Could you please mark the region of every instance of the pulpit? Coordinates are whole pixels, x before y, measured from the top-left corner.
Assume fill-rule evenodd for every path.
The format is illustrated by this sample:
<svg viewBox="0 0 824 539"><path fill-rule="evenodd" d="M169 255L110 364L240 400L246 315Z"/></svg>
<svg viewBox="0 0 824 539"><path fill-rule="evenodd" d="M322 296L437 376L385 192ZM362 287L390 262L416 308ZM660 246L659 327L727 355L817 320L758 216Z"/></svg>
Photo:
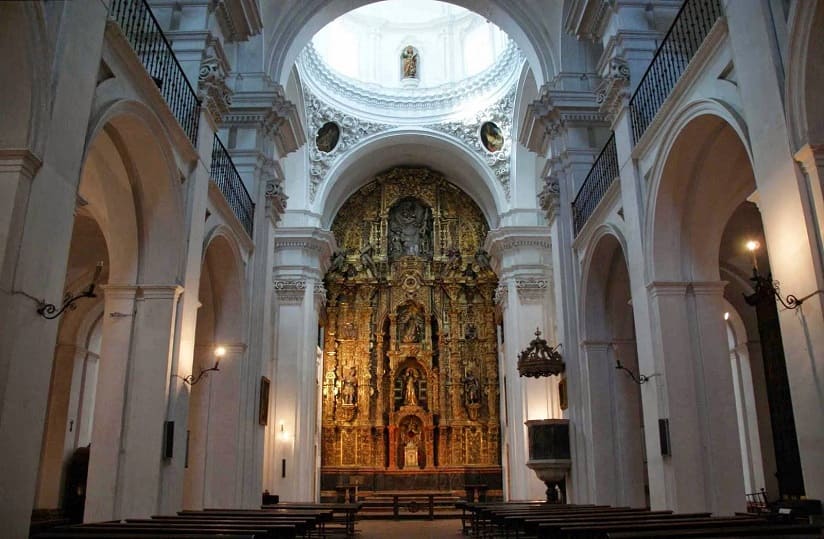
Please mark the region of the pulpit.
<svg viewBox="0 0 824 539"><path fill-rule="evenodd" d="M529 458L527 465L547 487L546 494L548 503L564 503L566 496L566 478L571 468L569 433L569 420L565 419L546 419L525 421L528 431Z"/></svg>

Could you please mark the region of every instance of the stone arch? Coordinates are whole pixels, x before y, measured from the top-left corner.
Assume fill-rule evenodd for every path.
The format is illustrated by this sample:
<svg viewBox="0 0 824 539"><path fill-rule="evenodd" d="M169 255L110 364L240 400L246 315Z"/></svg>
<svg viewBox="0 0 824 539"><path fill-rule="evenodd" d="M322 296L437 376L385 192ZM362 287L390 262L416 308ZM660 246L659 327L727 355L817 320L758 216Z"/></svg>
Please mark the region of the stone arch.
<svg viewBox="0 0 824 539"><path fill-rule="evenodd" d="M237 442L240 430L239 419L243 417L241 407L244 378L243 358L245 354L246 289L242 257L238 239L226 225L217 225L209 231L205 238L198 295L201 305L197 315L192 374L196 375L215 366L217 346L224 347L226 355L221 358L219 371L210 373L200 381L190 387L188 423L189 439L189 466L184 474L183 503L185 508L200 509L206 506L239 507L240 501L236 496L241 490L237 482L242 475L237 468L240 458Z"/></svg>
<svg viewBox="0 0 824 539"><path fill-rule="evenodd" d="M147 106L135 101L121 100L106 106L96 112L87 135L86 154L94 147L95 141L104 131L118 151L128 178L133 195L138 235L139 255L136 275L138 282L151 283L173 283L179 280L184 260L184 205L180 185L180 174L177 169L170 139L162 123Z"/></svg>
<svg viewBox="0 0 824 539"><path fill-rule="evenodd" d="M646 272L650 281L718 281L718 250L725 226L735 209L756 190L751 154L745 123L724 103L706 100L692 103L681 112L661 139L668 141L658 155L651 172L652 179L645 215L645 230L648 240L645 248Z"/></svg>
<svg viewBox="0 0 824 539"><path fill-rule="evenodd" d="M581 292L585 307L582 313L581 327L586 339L605 339L608 328L604 326L605 319L603 313L591 308L599 302L599 298L603 299L607 292L606 288L609 284L607 279L612 269L615 257L619 256L625 260L626 246L626 241L621 231L611 225L602 225L594 233L582 265Z"/></svg>
<svg viewBox="0 0 824 539"><path fill-rule="evenodd" d="M42 2L3 2L0 6L0 50L3 54L0 63L0 72L7 74L0 81L0 93L3 97L0 107L0 115L4 123L0 138L0 148L27 149L41 157L49 130L46 127L51 106L48 98L50 57L44 10Z"/></svg>
<svg viewBox="0 0 824 539"><path fill-rule="evenodd" d="M494 0L444 0L450 3L473 11L499 26L517 43L535 72L539 87L551 79L558 70L558 59L557 46L553 40L553 36L541 22L548 20L560 35L562 28L562 2L555 2L548 5L533 6L520 3ZM274 29L267 46L265 70L284 87L290 71L298 55L315 34L327 24L347 12L372 3L378 0L315 0L310 2L295 2L285 10L274 5L261 7L265 27Z"/></svg>
<svg viewBox="0 0 824 539"><path fill-rule="evenodd" d="M649 503L645 493L648 482L645 465L642 404L640 387L614 367L618 361L633 373L639 373L629 270L626 259L626 240L618 229L611 225L603 225L596 230L583 265L581 295L584 303L581 318L583 355L587 366L580 371L582 387L590 387L590 395L581 399L583 426L586 450L593 457L587 460L589 468L591 499L598 503L645 505Z"/></svg>
<svg viewBox="0 0 824 539"><path fill-rule="evenodd" d="M378 173L396 166L420 164L439 171L474 200L483 213L491 229L498 226L499 215L505 212L508 205L503 187L480 156L471 152L452 138L442 133L426 129L403 128L366 139L354 147L346 156L330 168L327 178L319 190L315 202L315 211L322 216L322 226L329 227L338 211L354 192L367 183ZM383 151L391 147L393 151Z"/></svg>
<svg viewBox="0 0 824 539"><path fill-rule="evenodd" d="M789 39L787 73L785 84L786 108L793 153L797 152L806 144L824 144L824 114L820 113L819 97L824 89L824 65L821 61L824 50L824 6L819 2L794 2L789 15Z"/></svg>

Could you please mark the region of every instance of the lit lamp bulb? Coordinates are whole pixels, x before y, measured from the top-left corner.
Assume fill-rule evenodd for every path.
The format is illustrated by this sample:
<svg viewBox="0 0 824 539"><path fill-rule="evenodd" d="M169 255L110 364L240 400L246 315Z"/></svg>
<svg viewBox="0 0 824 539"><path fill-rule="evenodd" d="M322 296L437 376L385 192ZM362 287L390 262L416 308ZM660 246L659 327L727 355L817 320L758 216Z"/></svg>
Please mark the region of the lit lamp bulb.
<svg viewBox="0 0 824 539"><path fill-rule="evenodd" d="M760 243L754 240L750 240L745 244L748 251L750 251L752 258L753 268L757 271L758 269L756 256L756 252L760 247Z"/></svg>
<svg viewBox="0 0 824 539"><path fill-rule="evenodd" d="M226 352L226 351L225 347L221 346L217 346L214 351L214 354L216 358L215 367L214 365L215 370L218 370L219 365L221 358L225 356Z"/></svg>

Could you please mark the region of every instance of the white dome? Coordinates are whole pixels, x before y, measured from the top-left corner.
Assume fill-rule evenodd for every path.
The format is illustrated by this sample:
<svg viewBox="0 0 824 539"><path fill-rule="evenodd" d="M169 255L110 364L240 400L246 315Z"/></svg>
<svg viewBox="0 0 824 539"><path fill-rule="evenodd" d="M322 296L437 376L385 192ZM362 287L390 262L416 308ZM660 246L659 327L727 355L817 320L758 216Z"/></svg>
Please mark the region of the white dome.
<svg viewBox="0 0 824 539"><path fill-rule="evenodd" d="M355 80L369 87L390 89L408 87L404 82L401 55L407 47L412 46L418 55L415 77L417 88L431 88L458 83L491 67L507 49L510 40L502 30L479 15L462 8L433 0L390 0L366 6L350 12L327 25L313 37L312 45L317 54L332 71L349 79Z"/></svg>

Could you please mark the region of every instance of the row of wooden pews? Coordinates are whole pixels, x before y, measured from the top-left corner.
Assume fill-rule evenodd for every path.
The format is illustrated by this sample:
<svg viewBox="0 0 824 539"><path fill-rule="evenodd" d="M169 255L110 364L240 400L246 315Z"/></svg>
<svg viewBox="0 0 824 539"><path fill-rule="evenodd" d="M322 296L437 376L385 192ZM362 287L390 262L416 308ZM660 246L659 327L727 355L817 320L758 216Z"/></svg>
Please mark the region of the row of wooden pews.
<svg viewBox="0 0 824 539"><path fill-rule="evenodd" d="M659 537L707 538L712 537L762 537L802 539L822 538L821 528L808 524L774 523L762 517L744 514L728 517L714 517L709 513L676 513L665 510L653 511L643 508L616 507L597 505L570 505L535 502L477 503L461 502L455 505L468 514L469 525L464 518L463 530L477 537L496 537L570 539L635 539Z"/></svg>
<svg viewBox="0 0 824 539"><path fill-rule="evenodd" d="M358 509L357 504L307 504L279 504L255 510L223 509L208 509L200 511L181 511L174 515L160 515L149 518L83 524L57 527L32 536L37 539L90 539L101 538L126 539L165 538L176 539L203 539L219 537L223 539L282 539L325 537L332 535L354 536L355 530L354 522ZM342 525L336 528L336 516Z"/></svg>

